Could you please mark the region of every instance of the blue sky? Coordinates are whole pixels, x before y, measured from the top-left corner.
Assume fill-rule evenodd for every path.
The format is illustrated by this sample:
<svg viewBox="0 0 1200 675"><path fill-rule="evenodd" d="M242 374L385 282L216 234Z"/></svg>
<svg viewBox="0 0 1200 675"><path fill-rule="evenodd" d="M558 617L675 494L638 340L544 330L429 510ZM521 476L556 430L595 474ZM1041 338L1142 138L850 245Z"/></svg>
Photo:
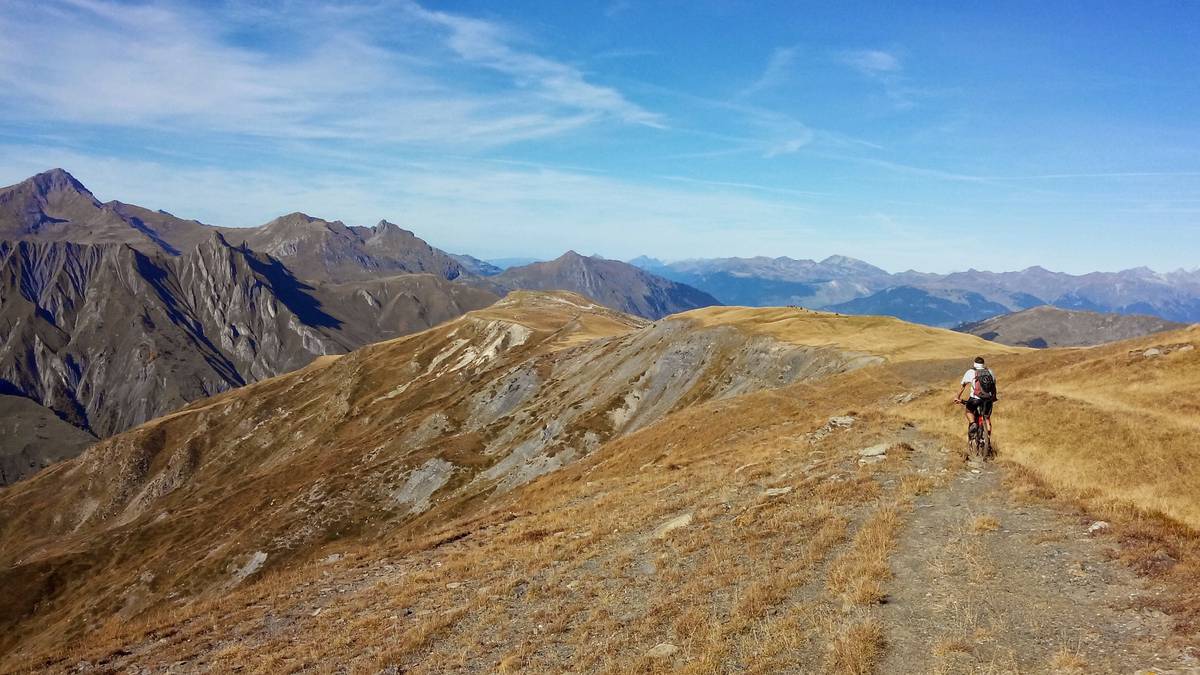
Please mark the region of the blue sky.
<svg viewBox="0 0 1200 675"><path fill-rule="evenodd" d="M891 270L1017 269L1036 264L1072 272L1141 266L1165 270L1200 266L1200 3L963 3L635 2L418 2L385 0L326 4L294 2L134 3L99 0L8 0L0 19L0 179L5 185L52 166L66 167L103 199L119 199L220 225L251 226L293 210L350 223L399 222L440 247L487 257L556 255L569 248L624 259L643 253L667 259L732 255L856 256Z"/></svg>

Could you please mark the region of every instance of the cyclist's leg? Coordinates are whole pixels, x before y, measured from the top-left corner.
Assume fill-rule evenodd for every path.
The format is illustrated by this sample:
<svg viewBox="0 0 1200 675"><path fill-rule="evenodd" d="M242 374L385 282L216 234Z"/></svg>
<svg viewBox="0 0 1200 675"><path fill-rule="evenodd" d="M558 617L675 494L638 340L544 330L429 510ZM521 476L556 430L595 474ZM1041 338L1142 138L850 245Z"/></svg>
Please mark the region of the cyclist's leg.
<svg viewBox="0 0 1200 675"><path fill-rule="evenodd" d="M974 399L967 399L963 406L969 429L975 425L977 413L976 402Z"/></svg>

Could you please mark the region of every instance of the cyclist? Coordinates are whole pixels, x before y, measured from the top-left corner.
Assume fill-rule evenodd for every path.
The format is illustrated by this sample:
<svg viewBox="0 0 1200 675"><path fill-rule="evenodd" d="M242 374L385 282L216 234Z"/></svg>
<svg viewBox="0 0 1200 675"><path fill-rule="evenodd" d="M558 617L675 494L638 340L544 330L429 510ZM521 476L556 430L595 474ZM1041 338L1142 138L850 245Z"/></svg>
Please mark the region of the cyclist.
<svg viewBox="0 0 1200 675"><path fill-rule="evenodd" d="M966 371L961 380L961 386L955 401L964 405L966 417L969 423L970 431L974 431L976 412L984 418L987 432L990 436L992 429L990 418L994 401L998 398L994 373L986 367L983 357L976 357L972 368ZM963 395L967 390L969 386L971 391L970 396L964 400Z"/></svg>

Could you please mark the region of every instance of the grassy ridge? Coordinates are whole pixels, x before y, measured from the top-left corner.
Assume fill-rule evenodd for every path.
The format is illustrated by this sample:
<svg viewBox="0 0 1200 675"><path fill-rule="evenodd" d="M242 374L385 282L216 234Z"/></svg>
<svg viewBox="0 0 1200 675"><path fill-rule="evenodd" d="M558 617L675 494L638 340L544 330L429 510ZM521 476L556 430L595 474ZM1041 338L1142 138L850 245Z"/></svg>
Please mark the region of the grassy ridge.
<svg viewBox="0 0 1200 675"><path fill-rule="evenodd" d="M1200 503L1196 491L1200 477L1200 332L1195 327L1095 348L1045 351L998 358L994 362L1002 398L993 417L1003 459L1019 464L1055 488L1069 490L1097 505L1107 501L1165 515L1200 531ZM900 413L950 437L962 434L961 415L949 415L949 397L929 396L910 404Z"/></svg>

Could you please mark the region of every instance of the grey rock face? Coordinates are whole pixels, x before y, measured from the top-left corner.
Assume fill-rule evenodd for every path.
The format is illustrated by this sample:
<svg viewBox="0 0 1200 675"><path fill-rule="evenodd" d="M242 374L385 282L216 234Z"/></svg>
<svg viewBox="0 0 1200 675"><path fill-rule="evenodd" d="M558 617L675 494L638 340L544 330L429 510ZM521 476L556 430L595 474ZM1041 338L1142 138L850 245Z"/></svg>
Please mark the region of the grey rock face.
<svg viewBox="0 0 1200 675"><path fill-rule="evenodd" d="M366 343L425 328L491 303L496 296L425 275L356 287L314 287L296 278L282 263L243 247L233 247L220 235L212 232L208 240L184 255L148 255L123 244L85 245L68 243L0 242L0 327L5 337L0 347L0 384L6 393L34 399L75 425L99 436L111 435L203 397L304 366L317 356L344 353ZM369 302L376 304L371 312L361 311Z"/></svg>

